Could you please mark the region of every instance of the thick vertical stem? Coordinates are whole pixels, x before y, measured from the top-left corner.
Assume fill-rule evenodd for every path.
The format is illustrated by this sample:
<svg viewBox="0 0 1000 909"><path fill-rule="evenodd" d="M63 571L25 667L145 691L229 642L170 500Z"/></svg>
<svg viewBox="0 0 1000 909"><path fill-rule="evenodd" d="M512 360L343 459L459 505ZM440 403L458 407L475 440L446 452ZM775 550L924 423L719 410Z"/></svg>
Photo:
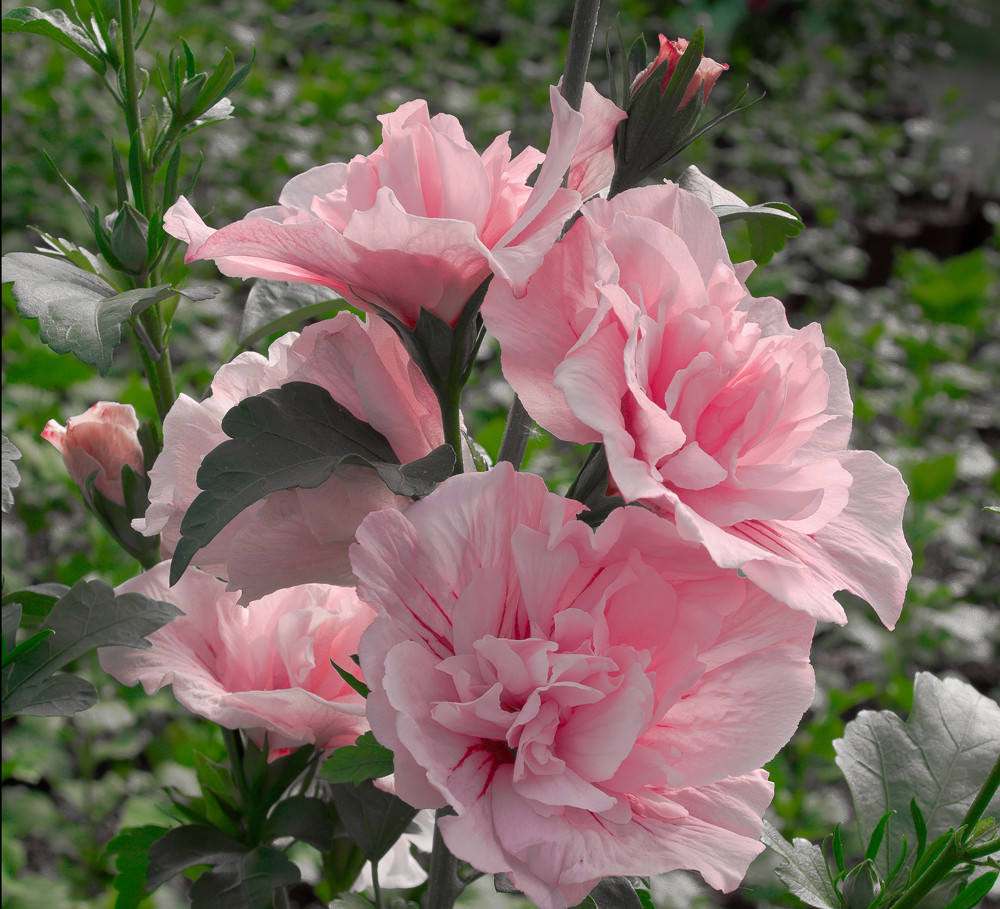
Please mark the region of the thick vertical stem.
<svg viewBox="0 0 1000 909"><path fill-rule="evenodd" d="M457 860L447 847L440 832L439 823L441 818L453 812L447 807L438 810L436 820L431 858L428 875L427 909L451 909L464 886L459 879L457 872L458 864Z"/></svg>
<svg viewBox="0 0 1000 909"><path fill-rule="evenodd" d="M561 88L562 95L574 110L580 109L597 22L600 0L577 0L572 17L568 47ZM519 470L523 461L532 421L519 399L514 397L497 460L510 462Z"/></svg>

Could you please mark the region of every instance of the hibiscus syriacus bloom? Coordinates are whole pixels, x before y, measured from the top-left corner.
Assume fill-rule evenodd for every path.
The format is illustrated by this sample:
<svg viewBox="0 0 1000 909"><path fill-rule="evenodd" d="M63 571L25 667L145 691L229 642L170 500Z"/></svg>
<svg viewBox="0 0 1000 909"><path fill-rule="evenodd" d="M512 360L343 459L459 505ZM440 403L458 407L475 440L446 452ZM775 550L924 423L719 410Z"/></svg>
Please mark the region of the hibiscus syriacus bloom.
<svg viewBox="0 0 1000 909"><path fill-rule="evenodd" d="M807 658L815 621L779 603L732 571L719 570L700 547L681 540L668 521L635 507L617 509L596 532L573 517L583 506L548 492L540 478L502 464L487 473L454 476L405 512L381 511L364 520L351 554L360 596L380 613L361 640L361 666L369 686L368 717L377 739L393 750L396 794L415 807L451 806L457 814L439 820L445 843L454 854L484 872L509 872L512 883L543 909L558 909L578 903L604 877L696 869L712 887L730 891L739 884L751 860L760 852L761 816L773 793L762 767L789 738L813 696L813 675Z"/></svg>
<svg viewBox="0 0 1000 909"><path fill-rule="evenodd" d="M391 329L378 318L366 324L352 314L344 312L333 319L311 325L300 334L291 332L272 344L267 358L249 351L220 368L211 385L211 396L200 403L182 394L164 419L164 447L151 470L150 505L144 517L133 524L148 536L158 533L167 556L178 544L183 516L200 491L196 477L203 457L228 438L220 426L226 413L242 399L295 380L321 385L344 407L383 435L403 464L423 457L444 442L439 405L428 384ZM318 488L275 491L243 511L194 557L194 564L229 581L229 589L242 589L245 604L277 589L312 582L347 584L353 583L347 552L356 528L367 512L381 508L406 508L412 500L393 494L371 467L344 465Z"/></svg>
<svg viewBox="0 0 1000 909"><path fill-rule="evenodd" d="M732 265L715 215L704 201L672 184L626 191L610 201L592 200L562 242L556 245L531 280L524 299L515 299L501 284L491 288L481 311L487 328L500 341L504 373L534 420L563 440L604 443L612 484L624 497L674 519L683 538L703 544L720 567L736 568L778 599L817 618L843 623L847 616L832 594L844 588L867 599L887 626L892 627L901 609L912 562L900 525L907 491L898 473L870 451L847 451L853 413L845 371L816 324L793 332L778 300L752 298L743 282L753 264Z"/></svg>
<svg viewBox="0 0 1000 909"><path fill-rule="evenodd" d="M142 683L147 695L171 684L175 698L189 710L230 729L244 729L259 746L267 733L272 756L308 743L326 751L350 744L367 729L364 699L332 668L331 659L347 671L355 668L350 655L356 653L360 638L375 612L359 600L353 588L316 585L289 588L263 598L244 608L217 578L190 568L173 588L169 586L169 562L163 562L117 588L117 593L136 592L177 605L185 614L149 636L151 649L112 647L98 650L102 667L125 685Z"/></svg>
<svg viewBox="0 0 1000 909"><path fill-rule="evenodd" d="M356 306L368 309L374 304L413 328L423 307L453 326L471 295L491 271L519 292L580 202L580 194L560 186L577 146L584 118L552 87L553 126L547 156L530 147L512 160L507 133L498 136L482 156L466 139L457 118L446 114L430 116L425 100L412 101L381 117L384 141L370 156L318 166L291 180L282 191L277 206L257 210L219 231L208 228L183 196L165 215L165 231L189 243L186 261L213 259L224 274L241 277L260 277L328 286ZM525 182L541 161L545 161L533 188Z"/></svg>
<svg viewBox="0 0 1000 909"><path fill-rule="evenodd" d="M61 452L70 476L88 499L87 479L96 472L94 487L111 501L121 506L125 504L121 478L122 468L127 465L138 474L145 475L142 450L138 437L139 423L133 406L103 401L93 405L82 414L68 419L65 428L54 419L47 422L41 435Z"/></svg>
<svg viewBox="0 0 1000 909"><path fill-rule="evenodd" d="M681 57L687 49L689 42L686 38L678 38L676 42L668 39L660 33L658 55L646 68L635 77L630 88L630 95L634 95L640 86L650 77L654 70L666 61L666 65L660 86L661 95L665 91ZM685 107L698 92L702 92L702 103L707 102L710 93L720 75L729 68L728 64L720 63L707 57L702 57L697 69L680 102L679 107Z"/></svg>

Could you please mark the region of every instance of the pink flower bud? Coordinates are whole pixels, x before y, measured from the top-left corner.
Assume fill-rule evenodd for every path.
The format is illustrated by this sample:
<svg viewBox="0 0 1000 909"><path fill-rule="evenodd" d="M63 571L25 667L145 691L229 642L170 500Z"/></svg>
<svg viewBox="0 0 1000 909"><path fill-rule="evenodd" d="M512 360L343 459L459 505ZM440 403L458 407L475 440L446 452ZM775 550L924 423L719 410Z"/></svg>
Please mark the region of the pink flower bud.
<svg viewBox="0 0 1000 909"><path fill-rule="evenodd" d="M145 474L142 451L138 437L139 422L133 406L110 402L98 402L82 414L68 419L65 428L55 420L48 421L41 435L61 452L71 477L87 499L87 479L96 472L95 487L110 500L120 505L125 504L121 480L122 467L127 465L139 474Z"/></svg>
<svg viewBox="0 0 1000 909"><path fill-rule="evenodd" d="M675 71L679 60L687 48L689 43L686 38L679 38L674 42L659 34L660 48L656 59L637 75L631 86L630 95L634 95L638 89L663 62L667 60L667 67L661 82L661 95L665 90ZM706 102L715 83L721 74L729 68L728 64L719 63L707 57L702 57L697 70L687 88L679 106L681 108L685 107L699 90L703 88L702 102Z"/></svg>

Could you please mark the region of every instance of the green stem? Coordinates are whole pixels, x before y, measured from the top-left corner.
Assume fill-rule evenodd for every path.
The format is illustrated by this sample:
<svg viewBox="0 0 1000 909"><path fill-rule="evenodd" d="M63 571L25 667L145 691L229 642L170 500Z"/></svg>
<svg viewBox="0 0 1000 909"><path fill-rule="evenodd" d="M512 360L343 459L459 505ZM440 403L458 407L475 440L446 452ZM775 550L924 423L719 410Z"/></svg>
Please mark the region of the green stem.
<svg viewBox="0 0 1000 909"><path fill-rule="evenodd" d="M1000 788L1000 753L982 787L962 820L962 824L971 833L982 817L993 797Z"/></svg>
<svg viewBox="0 0 1000 909"><path fill-rule="evenodd" d="M138 317L139 326L142 330L136 332L140 355L161 424L176 398L169 352L163 341L165 329L159 303L143 311Z"/></svg>
<svg viewBox="0 0 1000 909"><path fill-rule="evenodd" d="M455 856L450 853L441 835L439 825L440 819L452 813L452 808L446 807L437 811L432 851L428 875L427 904L426 909L451 909L464 886L458 876L458 862Z"/></svg>
<svg viewBox="0 0 1000 909"><path fill-rule="evenodd" d="M136 200L136 206L143 215L148 217L152 209L152 177L147 166L143 145L141 115L139 103L140 77L135 52L134 13L130 2L125 0L120 4L121 18L124 78L125 86L125 113L130 142L136 142L139 150L141 198Z"/></svg>
<svg viewBox="0 0 1000 909"><path fill-rule="evenodd" d="M124 108L130 144L135 143L138 153L140 198L135 199L136 208L147 218L151 217L154 207L152 187L154 171L147 160L143 141L140 96L141 79L136 57L134 11L130 0L124 0L120 5L122 45L122 64L125 87ZM165 326L160 303L156 303L139 315L138 320L145 334L145 340L139 335L141 356L150 388L161 424L176 397L169 354L164 344ZM156 277L154 268L152 273L139 276L145 286L154 286Z"/></svg>
<svg viewBox="0 0 1000 909"><path fill-rule="evenodd" d="M574 110L580 110L599 12L600 0L576 0L571 22L568 46L561 87L562 95ZM511 462L517 469L521 468L532 425L532 420L516 395L510 410L497 460Z"/></svg>
<svg viewBox="0 0 1000 909"><path fill-rule="evenodd" d="M567 54L562 80L561 93L574 110L580 110L584 86L596 29L600 0L577 0L571 22Z"/></svg>
<svg viewBox="0 0 1000 909"><path fill-rule="evenodd" d="M372 861L371 866L372 884L375 909L382 909L383 905L382 900L381 888L378 873L378 861Z"/></svg>
<svg viewBox="0 0 1000 909"><path fill-rule="evenodd" d="M291 909L291 904L287 890L284 886L276 888L274 892L274 904L277 909Z"/></svg>
<svg viewBox="0 0 1000 909"><path fill-rule="evenodd" d="M511 406L501 443L497 460L510 462L519 470L522 465L533 422L521 402L519 397L515 396Z"/></svg>
<svg viewBox="0 0 1000 909"><path fill-rule="evenodd" d="M932 863L901 895L893 905L893 909L914 909L964 857L957 833L940 854ZM973 831L1000 786L1000 755L959 826L964 828L963 839Z"/></svg>

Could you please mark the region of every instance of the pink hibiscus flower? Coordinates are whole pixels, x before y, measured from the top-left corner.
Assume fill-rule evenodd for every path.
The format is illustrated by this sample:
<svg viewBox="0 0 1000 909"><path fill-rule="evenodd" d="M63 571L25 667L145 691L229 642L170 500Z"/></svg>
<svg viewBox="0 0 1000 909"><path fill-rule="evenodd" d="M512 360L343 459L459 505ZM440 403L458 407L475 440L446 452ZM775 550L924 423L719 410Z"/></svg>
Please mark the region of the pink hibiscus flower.
<svg viewBox="0 0 1000 909"><path fill-rule="evenodd" d="M318 166L291 180L283 189L277 206L256 210L240 221L216 231L206 225L183 196L165 215L165 231L189 243L186 261L213 259L224 274L241 277L260 277L328 286L353 304L370 310L374 304L413 328L421 309L427 309L453 326L474 290L492 272L519 292L580 202L580 193L559 186L577 148L584 119L552 88L553 127L546 156L530 146L512 161L507 132L499 136L481 156L467 140L457 118L446 114L430 116L425 100L412 101L381 117L384 141L370 156ZM527 178L544 161L536 183L528 187Z"/></svg>
<svg viewBox="0 0 1000 909"><path fill-rule="evenodd" d="M324 751L350 744L367 729L364 699L348 685L332 666L331 659L347 671L355 668L350 655L356 653L360 638L375 612L359 600L353 588L313 585L290 588L262 598L245 609L217 578L190 568L175 586L169 587L169 562L163 562L117 588L117 593L136 592L177 605L186 613L149 636L151 650L111 647L98 650L102 667L126 686L141 682L148 695L170 684L178 701L193 712L230 729L244 729L259 746L267 732L272 757L309 743Z"/></svg>
<svg viewBox="0 0 1000 909"><path fill-rule="evenodd" d="M670 522L638 508L618 508L596 532L574 518L581 505L548 492L541 479L502 464L488 473L454 476L404 514L385 510L367 517L350 552L361 597L380 612L360 643L361 664L369 686L368 717L376 737L394 752L396 793L415 807L451 806L457 815L440 819L441 832L451 852L485 872L504 872L540 909L559 909L576 904L604 876L654 874L682 868L697 870L713 888L734 889L760 850L761 815L773 793L761 766L788 740L813 696L813 675L807 658L815 621L778 603L734 572L719 570L699 547L679 539Z"/></svg>
<svg viewBox="0 0 1000 909"><path fill-rule="evenodd" d="M592 200L562 242L553 248L519 300L500 284L492 287L481 309L486 326L501 344L504 373L534 419L561 439L604 443L613 486L626 498L674 519L683 538L703 544L719 566L739 569L775 597L820 619L846 622L845 612L832 594L842 588L866 598L889 628L899 616L912 563L900 526L907 492L898 472L869 451L847 451L853 413L845 371L816 324L793 332L778 300L752 298L743 283L753 263L731 264L717 219L705 202L673 184L627 191L610 201Z"/></svg>

